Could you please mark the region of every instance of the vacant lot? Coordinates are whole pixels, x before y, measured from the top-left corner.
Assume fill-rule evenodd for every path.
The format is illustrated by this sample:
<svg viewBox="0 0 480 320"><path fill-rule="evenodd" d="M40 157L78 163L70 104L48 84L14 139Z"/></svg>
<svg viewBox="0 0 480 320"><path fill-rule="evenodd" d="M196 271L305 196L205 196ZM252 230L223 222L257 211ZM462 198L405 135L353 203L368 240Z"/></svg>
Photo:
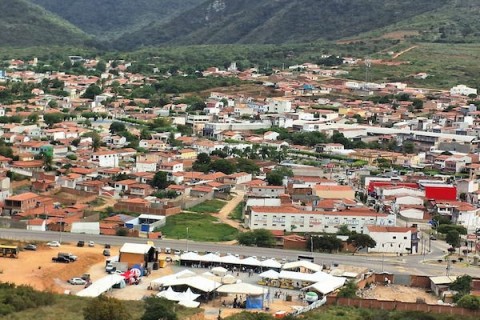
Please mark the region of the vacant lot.
<svg viewBox="0 0 480 320"><path fill-rule="evenodd" d="M418 299L423 299L426 303L431 304L437 304L438 298L428 293L423 289L417 288L413 288L405 286L398 285L380 286L376 285L364 290L362 296L364 298L371 299L375 299L389 301L414 302Z"/></svg>
<svg viewBox="0 0 480 320"><path fill-rule="evenodd" d="M238 232L235 228L224 223L220 223L218 219L208 214L194 213L184 213L173 216L167 217L166 225L160 229L165 237L175 239L187 239L187 227L188 229L188 239L196 241L206 241L215 242L230 241L235 239Z"/></svg>
<svg viewBox="0 0 480 320"><path fill-rule="evenodd" d="M188 211L200 213L218 213L223 207L226 203L225 201L217 200L208 200L191 208Z"/></svg>

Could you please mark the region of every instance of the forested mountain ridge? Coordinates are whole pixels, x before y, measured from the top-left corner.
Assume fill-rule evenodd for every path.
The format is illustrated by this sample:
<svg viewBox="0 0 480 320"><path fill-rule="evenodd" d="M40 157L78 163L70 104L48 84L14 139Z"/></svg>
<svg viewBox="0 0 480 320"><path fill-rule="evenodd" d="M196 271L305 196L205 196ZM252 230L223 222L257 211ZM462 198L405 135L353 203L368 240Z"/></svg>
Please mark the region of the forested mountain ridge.
<svg viewBox="0 0 480 320"><path fill-rule="evenodd" d="M88 45L106 50L115 49L123 51L162 45L223 44L270 44L303 43L321 40L361 39L381 37L387 33L404 34L423 41L440 42L480 42L480 0L260 0L67 0L0 0L1 46L25 46L63 44Z"/></svg>
<svg viewBox="0 0 480 320"><path fill-rule="evenodd" d="M49 45L62 44L83 44L89 37L79 29L71 24L40 7L25 0L0 0L0 46L22 47L49 44Z"/></svg>
<svg viewBox="0 0 480 320"><path fill-rule="evenodd" d="M112 40L117 38L127 31L131 32L142 28L154 23L164 23L169 21L173 17L205 1L206 0L29 0L41 6L75 25L87 33L94 35L102 39L107 39Z"/></svg>

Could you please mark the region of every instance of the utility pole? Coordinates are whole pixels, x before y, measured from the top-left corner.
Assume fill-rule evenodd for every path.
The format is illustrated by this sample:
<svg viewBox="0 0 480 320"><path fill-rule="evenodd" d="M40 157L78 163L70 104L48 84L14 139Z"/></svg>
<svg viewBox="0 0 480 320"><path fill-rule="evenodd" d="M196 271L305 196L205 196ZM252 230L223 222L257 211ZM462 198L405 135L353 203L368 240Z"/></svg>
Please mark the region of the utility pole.
<svg viewBox="0 0 480 320"><path fill-rule="evenodd" d="M189 229L187 226L186 229L187 234L186 241L186 251L187 253L189 249L188 248L188 243L189 233Z"/></svg>

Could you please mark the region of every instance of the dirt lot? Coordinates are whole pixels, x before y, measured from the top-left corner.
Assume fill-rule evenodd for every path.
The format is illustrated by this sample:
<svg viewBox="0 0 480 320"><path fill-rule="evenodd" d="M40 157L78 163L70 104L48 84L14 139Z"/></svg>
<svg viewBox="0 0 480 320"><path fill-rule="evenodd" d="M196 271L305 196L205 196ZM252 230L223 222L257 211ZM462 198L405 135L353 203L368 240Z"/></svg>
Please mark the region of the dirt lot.
<svg viewBox="0 0 480 320"><path fill-rule="evenodd" d="M100 263L104 264L105 258L102 254L103 248L98 245L92 248L88 247L79 248L72 245L63 245L59 248L51 248L42 245L38 247L37 251L26 251L20 252L18 259L0 258L0 281L5 282L10 282L18 284L27 284L39 290L48 290L62 294L66 290L73 290L78 291L80 286L71 286L66 281L72 277L78 277L87 272L92 265ZM78 256L78 261L69 264L59 263L54 263L51 261L52 257L57 256L58 252L69 252Z"/></svg>
<svg viewBox="0 0 480 320"><path fill-rule="evenodd" d="M389 301L416 302L416 298L424 299L425 302L429 304L437 304L438 299L434 296L428 293L423 289L417 288L412 288L404 286L396 285L391 285L387 286L373 286L368 289L362 290L362 297L365 298L375 299Z"/></svg>

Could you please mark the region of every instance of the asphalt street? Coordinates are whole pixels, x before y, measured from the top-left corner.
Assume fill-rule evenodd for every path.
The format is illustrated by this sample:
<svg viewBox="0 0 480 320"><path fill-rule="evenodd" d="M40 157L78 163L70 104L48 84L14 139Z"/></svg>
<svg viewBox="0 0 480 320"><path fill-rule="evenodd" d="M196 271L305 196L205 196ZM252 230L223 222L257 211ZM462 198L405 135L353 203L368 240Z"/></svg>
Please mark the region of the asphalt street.
<svg viewBox="0 0 480 320"><path fill-rule="evenodd" d="M242 256L251 256L291 260L297 260L298 256L302 255L314 257L315 263L327 265L335 264L362 267L379 272L387 272L397 274L409 274L437 276L446 274L446 265L435 261L442 256L445 249L433 241L431 246L432 252L418 255L401 256L365 255L312 253L303 251L286 250L269 248L248 247L225 244L196 242L183 240L175 240L159 239L154 241L155 246L162 249L169 248L176 250L186 251L188 245L188 250L202 252L209 251L213 252L238 254ZM137 243L146 243L147 239L137 238L129 238L117 236L91 235L54 232L33 231L18 229L0 229L0 238L24 241L59 241L63 243L75 243L80 240L93 241L98 245L108 244L120 246L126 242ZM469 274L480 278L480 266L467 266L458 263L451 265L450 274L454 275ZM425 264L424 261L433 261Z"/></svg>

